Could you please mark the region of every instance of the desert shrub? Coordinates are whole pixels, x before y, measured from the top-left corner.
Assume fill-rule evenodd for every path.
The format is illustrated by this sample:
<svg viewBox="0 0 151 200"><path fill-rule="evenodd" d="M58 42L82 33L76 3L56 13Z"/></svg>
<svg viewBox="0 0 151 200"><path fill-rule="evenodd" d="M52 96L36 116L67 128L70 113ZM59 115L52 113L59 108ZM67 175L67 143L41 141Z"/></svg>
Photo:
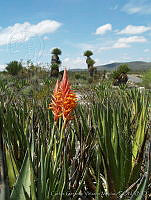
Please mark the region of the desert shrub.
<svg viewBox="0 0 151 200"><path fill-rule="evenodd" d="M119 71L113 71L111 75L111 78L116 79L119 77L120 73Z"/></svg>
<svg viewBox="0 0 151 200"><path fill-rule="evenodd" d="M75 74L75 79L80 80L78 79L86 80L86 76L78 74Z"/></svg>
<svg viewBox="0 0 151 200"><path fill-rule="evenodd" d="M15 61L11 61L11 62L7 64L6 71L7 69L8 73L14 76L18 74L21 70L23 67L21 63L22 62Z"/></svg>
<svg viewBox="0 0 151 200"><path fill-rule="evenodd" d="M80 74L75 74L75 79L78 79L76 80L80 79Z"/></svg>
<svg viewBox="0 0 151 200"><path fill-rule="evenodd" d="M127 75L128 71L130 71L130 70L127 64L123 64L119 66L118 69L112 72L111 76L113 79L113 85L115 85L126 84L128 80L128 76Z"/></svg>
<svg viewBox="0 0 151 200"><path fill-rule="evenodd" d="M143 75L143 85L147 88L151 88L151 70L146 71Z"/></svg>
<svg viewBox="0 0 151 200"><path fill-rule="evenodd" d="M90 85L93 81L93 78L91 77L88 78L88 82Z"/></svg>
<svg viewBox="0 0 151 200"><path fill-rule="evenodd" d="M119 66L117 70L120 74L123 73L125 74L129 72L130 70L127 64L123 64Z"/></svg>

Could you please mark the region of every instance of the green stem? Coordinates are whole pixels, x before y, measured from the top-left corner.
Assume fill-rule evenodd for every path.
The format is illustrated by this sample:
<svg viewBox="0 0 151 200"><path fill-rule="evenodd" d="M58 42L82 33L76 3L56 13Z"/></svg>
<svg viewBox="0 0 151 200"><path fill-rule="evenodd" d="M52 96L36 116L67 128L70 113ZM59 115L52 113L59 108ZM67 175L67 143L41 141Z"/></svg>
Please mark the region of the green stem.
<svg viewBox="0 0 151 200"><path fill-rule="evenodd" d="M67 121L65 118L61 131L60 139L59 144L59 145L57 153L56 160L53 172L54 175L56 173L57 165L59 161L59 157L61 152L61 148L64 141L64 132L66 127Z"/></svg>

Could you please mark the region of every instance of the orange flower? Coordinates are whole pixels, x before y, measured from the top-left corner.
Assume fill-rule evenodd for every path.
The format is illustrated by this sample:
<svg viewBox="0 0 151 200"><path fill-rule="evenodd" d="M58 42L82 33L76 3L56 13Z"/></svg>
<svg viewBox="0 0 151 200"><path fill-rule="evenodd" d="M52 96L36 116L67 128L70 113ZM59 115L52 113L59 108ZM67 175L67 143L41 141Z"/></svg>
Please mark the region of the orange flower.
<svg viewBox="0 0 151 200"><path fill-rule="evenodd" d="M52 104L51 102L49 109L52 109L52 111L54 115L54 120L58 120L59 117L63 117L64 120L70 120L74 118L71 115L72 111L73 111L77 104L77 99L76 95L71 88L70 84L68 80L67 70L65 68L64 72L63 77L60 83L57 80L56 85L53 94Z"/></svg>

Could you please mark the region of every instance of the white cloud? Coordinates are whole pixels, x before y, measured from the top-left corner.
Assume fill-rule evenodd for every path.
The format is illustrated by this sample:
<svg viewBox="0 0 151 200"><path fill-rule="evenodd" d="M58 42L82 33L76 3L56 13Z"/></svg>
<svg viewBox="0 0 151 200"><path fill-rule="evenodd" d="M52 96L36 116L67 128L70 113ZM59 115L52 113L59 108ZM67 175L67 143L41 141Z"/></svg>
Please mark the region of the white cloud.
<svg viewBox="0 0 151 200"><path fill-rule="evenodd" d="M123 11L129 14L140 14L144 15L151 14L151 1L149 0L143 0L139 1L137 0L129 0L129 2L123 6L122 11Z"/></svg>
<svg viewBox="0 0 151 200"><path fill-rule="evenodd" d="M141 36L131 36L127 37L122 37L116 40L109 40L101 42L97 42L96 44L96 42L92 44L88 43L84 43L78 44L78 46L83 52L88 49L92 50L94 54L95 55L101 52L110 50L115 49L129 48L133 45L131 44L139 43L143 43L147 42L147 39L145 37Z"/></svg>
<svg viewBox="0 0 151 200"><path fill-rule="evenodd" d="M146 40L147 39L142 36L133 36L125 38L121 38L117 41L119 42L124 43L140 43L148 41Z"/></svg>
<svg viewBox="0 0 151 200"><path fill-rule="evenodd" d="M102 35L106 33L108 31L112 31L112 25L110 24L106 24L97 28L95 34L98 35Z"/></svg>
<svg viewBox="0 0 151 200"><path fill-rule="evenodd" d="M122 30L116 33L121 34L140 34L148 31L151 30L151 27L143 26L137 26L129 25L127 26Z"/></svg>
<svg viewBox="0 0 151 200"><path fill-rule="evenodd" d="M61 70L63 70L65 66L67 69L87 69L86 58L81 56L82 57L74 57L76 58L67 57L62 60L62 65ZM100 65L101 62L100 59L96 58L92 58L95 60L95 66Z"/></svg>
<svg viewBox="0 0 151 200"><path fill-rule="evenodd" d="M45 20L43 21L42 21L37 24L31 24L28 22L22 23L24 24L17 23L12 26L10 26L6 28L0 29L0 45L5 45L10 43L14 43L27 41L32 37L39 36L48 33L52 33L56 31L61 25L61 23L53 20Z"/></svg>
<svg viewBox="0 0 151 200"><path fill-rule="evenodd" d="M150 52L150 49L144 49L144 51L145 53Z"/></svg>
<svg viewBox="0 0 151 200"><path fill-rule="evenodd" d="M5 69L6 65L4 65L0 64L0 71L6 70Z"/></svg>
<svg viewBox="0 0 151 200"><path fill-rule="evenodd" d="M123 42L117 41L112 47L113 48L129 48L131 46L127 43L125 43Z"/></svg>
<svg viewBox="0 0 151 200"><path fill-rule="evenodd" d="M128 11L128 14L132 14L139 13L140 12L142 8L140 7L129 7L128 5L124 7L126 8L124 9L127 13Z"/></svg>
<svg viewBox="0 0 151 200"><path fill-rule="evenodd" d="M115 48L126 48L130 47L130 44L133 43L143 43L147 41L146 38L145 38L142 36L130 36L132 37L119 38L116 42L112 47Z"/></svg>
<svg viewBox="0 0 151 200"><path fill-rule="evenodd" d="M87 67L85 62L85 58L83 57L77 57L75 58L67 57L63 59L62 62L62 66L64 66L68 69L79 69L77 68L86 69Z"/></svg>
<svg viewBox="0 0 151 200"><path fill-rule="evenodd" d="M142 43L147 42L146 38L145 38L142 36L132 36L130 37L126 37L120 38L116 41L112 42L113 43L109 46L110 45L102 47L101 47L97 49L97 52L105 51L113 49L124 48L130 48L132 43Z"/></svg>
<svg viewBox="0 0 151 200"><path fill-rule="evenodd" d="M68 69L87 69L86 58L84 57L77 57L75 58L67 57L62 60L62 65L61 70L65 69L63 68L66 67ZM92 58L95 60L95 66L100 65L101 62L100 59L96 58Z"/></svg>

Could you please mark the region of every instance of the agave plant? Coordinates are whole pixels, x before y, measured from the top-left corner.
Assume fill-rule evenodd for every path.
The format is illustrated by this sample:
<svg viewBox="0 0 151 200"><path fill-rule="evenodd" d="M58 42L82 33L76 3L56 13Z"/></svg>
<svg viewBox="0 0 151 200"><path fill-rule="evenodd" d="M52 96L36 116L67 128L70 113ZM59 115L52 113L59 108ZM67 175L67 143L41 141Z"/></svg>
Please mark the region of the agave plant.
<svg viewBox="0 0 151 200"><path fill-rule="evenodd" d="M101 85L93 89L93 97L90 99L91 93L88 94L87 104L77 103L77 98L68 81L67 71L65 71L63 78L60 82L58 80L52 96L45 96L41 100L36 97L20 96L1 88L1 91L5 92L1 99L0 106L0 136L1 176L1 188L0 199L29 200L38 200L45 199L58 200L96 199L94 200L119 199L142 199L146 196L149 199L147 195L151 169L150 162L151 158L150 154L149 127L149 114L150 94L147 92L142 93L136 89L125 90L121 89L115 90L108 84ZM50 97L52 99L50 104Z"/></svg>

